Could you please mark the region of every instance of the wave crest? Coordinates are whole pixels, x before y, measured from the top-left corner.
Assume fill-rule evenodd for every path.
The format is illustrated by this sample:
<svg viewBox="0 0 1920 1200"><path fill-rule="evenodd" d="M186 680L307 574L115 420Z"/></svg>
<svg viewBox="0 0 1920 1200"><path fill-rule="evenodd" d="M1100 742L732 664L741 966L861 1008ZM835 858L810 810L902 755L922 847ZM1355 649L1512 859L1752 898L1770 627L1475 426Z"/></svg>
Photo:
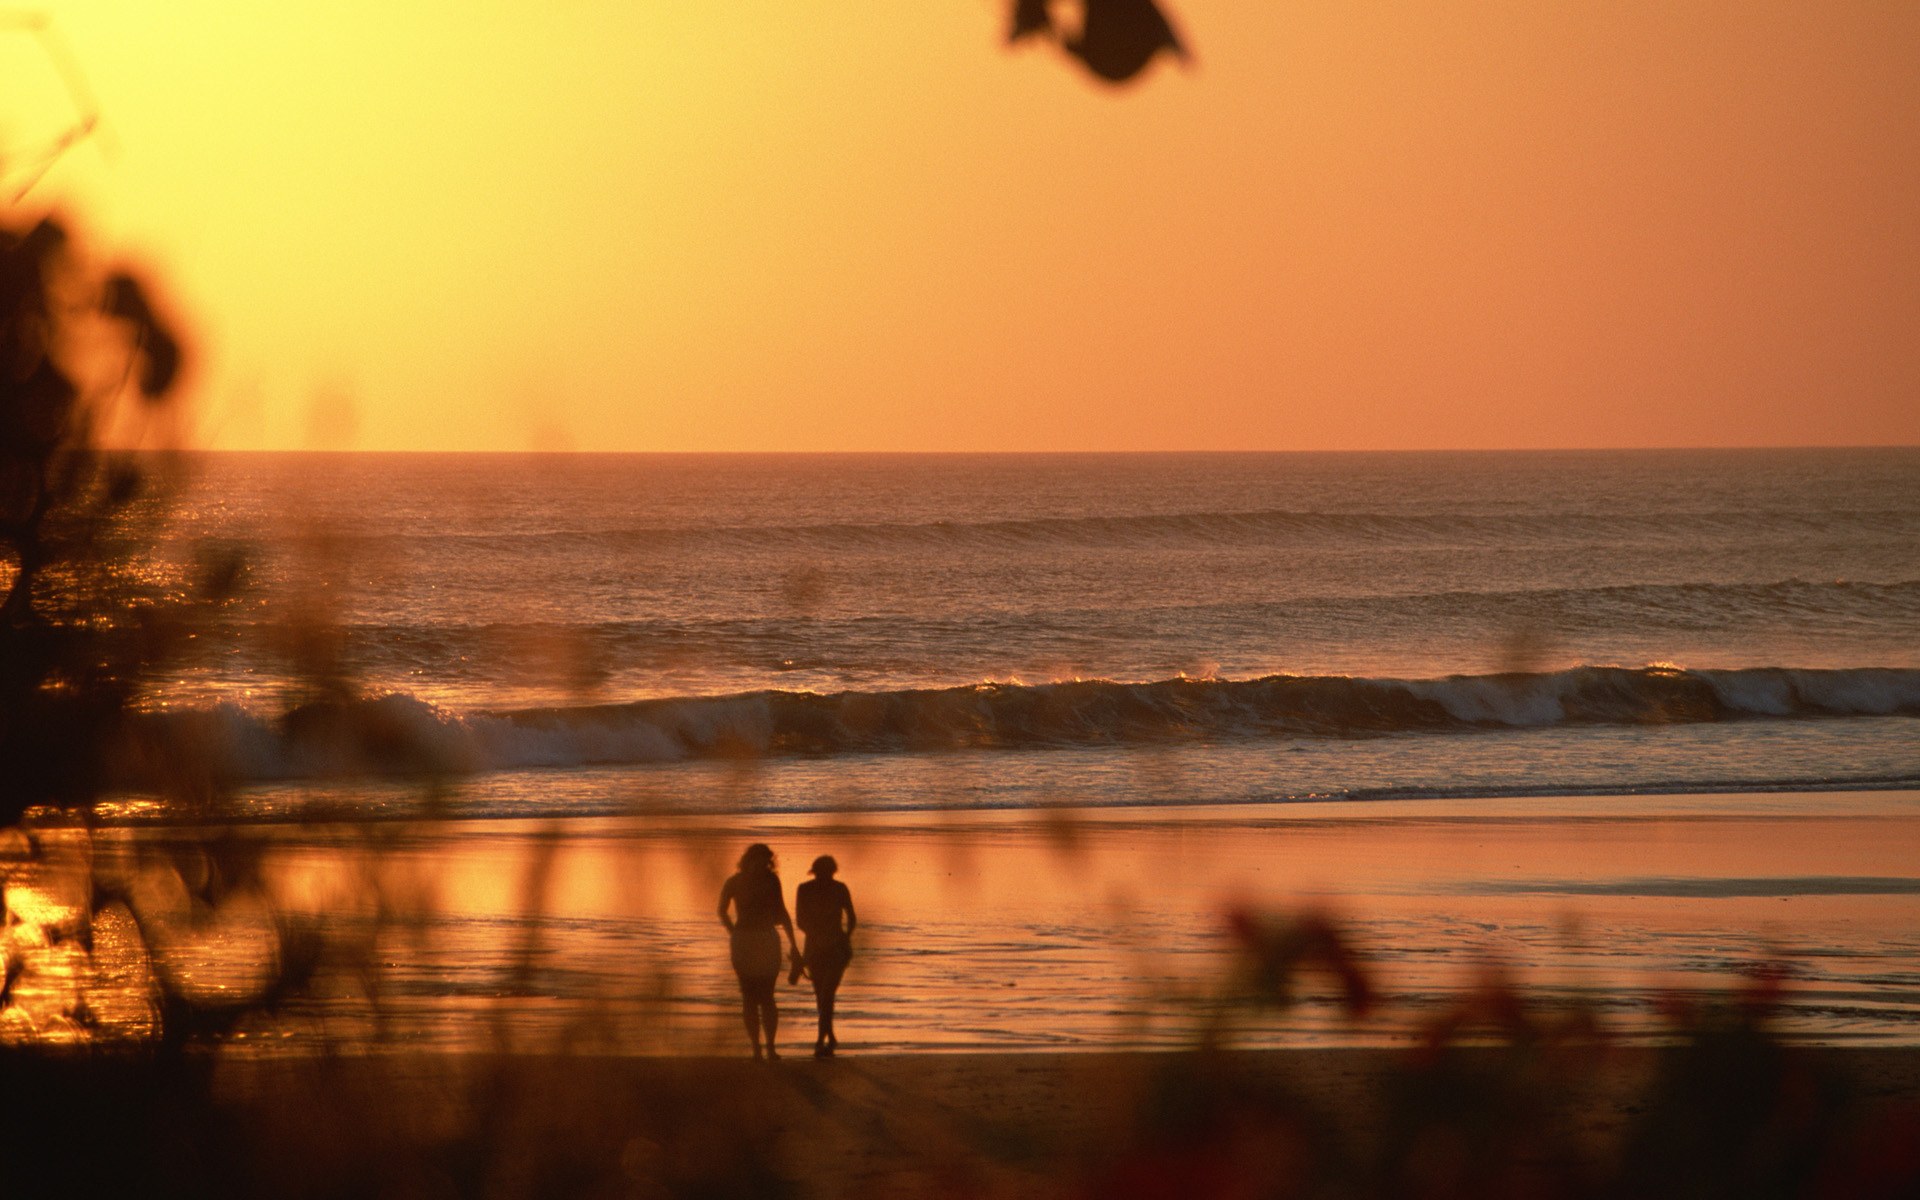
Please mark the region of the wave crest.
<svg viewBox="0 0 1920 1200"><path fill-rule="evenodd" d="M232 707L148 715L136 730L122 772L129 787L150 783L182 760L235 782L352 775L455 774L504 769L860 753L903 753L1291 736L1355 737L1411 731L1448 732L1571 725L1622 725L1882 715L1920 716L1920 669L1878 668L1823 670L1776 667L1722 670L1585 666L1566 670L1413 680L1281 675L1248 680L1176 679L1139 683L1087 681L823 694L769 690L726 696L679 697L605 705L457 715L399 693L357 702L307 705L272 723Z"/></svg>

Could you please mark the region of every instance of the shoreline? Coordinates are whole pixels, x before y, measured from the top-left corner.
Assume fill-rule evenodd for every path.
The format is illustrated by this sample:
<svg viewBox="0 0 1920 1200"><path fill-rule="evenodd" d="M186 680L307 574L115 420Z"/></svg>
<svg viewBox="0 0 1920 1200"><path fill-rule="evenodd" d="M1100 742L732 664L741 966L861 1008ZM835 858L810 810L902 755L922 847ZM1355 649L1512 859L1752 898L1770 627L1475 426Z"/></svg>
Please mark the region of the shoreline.
<svg viewBox="0 0 1920 1200"><path fill-rule="evenodd" d="M1366 820L1365 811L1406 804L1431 809L1447 806L1524 803L1536 810L1553 802L1762 800L1790 797L1920 797L1920 778L1808 783L1679 785L1635 789L1562 787L1463 790L1458 792L1277 797L1243 802L1140 800L1101 804L985 805L938 807L826 805L816 808L665 809L644 805L550 812L461 812L456 804L418 812L329 810L322 818L296 810L266 813L239 808L216 818L194 813L165 814L160 803L133 792L116 796L88 817L100 830L182 832L230 827L307 829L344 825L470 826L557 822L590 826L645 819L673 828L719 830L764 828L784 824L831 829L837 820L850 829L888 828L898 831L922 826L948 832L959 826L1015 828L1065 819L1090 827L1162 824L1262 827L1327 819ZM1535 820L1541 821L1650 819L1650 814L1593 812L1574 814L1564 810L1498 812L1483 807L1457 815L1462 821ZM371 778L324 781L296 780L249 786L267 792L317 787L418 792L420 781ZM563 776L675 767L688 764L591 765L516 768L495 774ZM56 826L75 819L65 810L32 809L28 821ZM1804 812L1740 813L1744 819L1799 819ZM130 806L139 811L113 817L110 810ZM1657 819L1681 819L1681 813L1658 813ZM1336 805L1352 810L1327 818ZM483 777L456 777L454 786Z"/></svg>

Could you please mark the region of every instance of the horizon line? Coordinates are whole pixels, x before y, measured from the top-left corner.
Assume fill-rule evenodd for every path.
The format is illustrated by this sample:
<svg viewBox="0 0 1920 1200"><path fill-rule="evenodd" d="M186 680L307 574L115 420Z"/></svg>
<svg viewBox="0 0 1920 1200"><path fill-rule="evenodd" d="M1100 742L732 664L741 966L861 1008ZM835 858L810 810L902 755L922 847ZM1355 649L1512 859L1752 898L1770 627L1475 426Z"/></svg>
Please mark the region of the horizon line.
<svg viewBox="0 0 1920 1200"><path fill-rule="evenodd" d="M1791 444L1725 445L1468 447L1180 449L794 449L630 449L435 448L189 447L158 449L151 447L103 447L104 452L215 454L509 456L540 457L649 456L711 457L1053 457L1321 455L1631 453L1830 451L1920 451L1920 443L1803 443Z"/></svg>

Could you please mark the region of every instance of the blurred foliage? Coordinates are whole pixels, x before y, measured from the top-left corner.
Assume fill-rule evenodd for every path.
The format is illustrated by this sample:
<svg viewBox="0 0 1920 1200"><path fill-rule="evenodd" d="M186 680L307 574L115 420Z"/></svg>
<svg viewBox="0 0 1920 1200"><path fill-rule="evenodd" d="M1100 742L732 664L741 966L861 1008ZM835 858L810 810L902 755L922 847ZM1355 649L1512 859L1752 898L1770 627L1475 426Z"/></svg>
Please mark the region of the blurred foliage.
<svg viewBox="0 0 1920 1200"><path fill-rule="evenodd" d="M153 456L105 449L98 438L103 424L129 424L115 409L130 399L138 425L148 424L173 402L183 356L178 341L154 310L145 286L130 273L90 273L62 224L49 216L23 228L0 225L0 588L0 762L0 820L11 824L32 804L85 804L104 786L104 767L144 674L164 658L177 614L133 569L131 550L160 487Z"/></svg>
<svg viewBox="0 0 1920 1200"><path fill-rule="evenodd" d="M1430 1020L1413 1049L1380 1053L1378 1070L1356 1069L1334 1097L1311 1091L1312 1072L1289 1075L1287 1055L1235 1054L1216 1020L1192 1054L1171 1055L1152 1067L1134 1114L1100 1142L1079 1194L1106 1197L1436 1197L1483 1198L1907 1196L1920 1193L1920 1114L1913 1106L1875 1106L1854 1077L1819 1052L1785 1045L1770 1032L1784 973L1765 968L1718 1001L1668 1004L1665 1040L1655 1049L1616 1046L1589 1010L1545 1016L1524 990L1495 973ZM1316 915L1284 919L1239 912L1229 919L1241 948L1227 1006L1253 1012L1292 1005L1306 972L1328 975L1354 1021L1364 1023L1376 984L1339 929Z"/></svg>
<svg viewBox="0 0 1920 1200"><path fill-rule="evenodd" d="M1045 0L1013 0L1008 38L1011 43L1042 39L1055 44L1097 78L1113 85L1128 82L1140 74L1156 55L1164 52L1184 60L1188 54L1164 12L1151 0L1080 0L1070 7ZM1071 7L1077 10L1077 21L1063 20L1056 10Z"/></svg>

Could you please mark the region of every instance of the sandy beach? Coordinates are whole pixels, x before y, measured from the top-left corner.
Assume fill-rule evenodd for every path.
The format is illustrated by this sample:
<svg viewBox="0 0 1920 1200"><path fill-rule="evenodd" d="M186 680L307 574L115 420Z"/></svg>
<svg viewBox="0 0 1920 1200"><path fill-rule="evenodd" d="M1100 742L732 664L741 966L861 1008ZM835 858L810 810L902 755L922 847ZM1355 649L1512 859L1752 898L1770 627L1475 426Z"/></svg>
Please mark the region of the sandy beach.
<svg viewBox="0 0 1920 1200"><path fill-rule="evenodd" d="M237 1023L173 1051L123 1039L154 1028L140 969L109 915L96 922L90 969L60 974L74 941L53 936L13 981L7 1073L0 1150L23 1194L912 1196L1495 1195L1895 1194L1908 1183L1920 1084L1913 977L1919 797L1907 791L1409 801L1035 814L873 813L609 818L550 826L485 821L248 827L268 905L156 930L176 991L210 1004L245 981L253 919L274 918L323 935L312 982L286 1004L250 1003ZM831 849L861 908L855 965L840 996L841 1058L816 1062L805 986L780 989L782 1062L749 1062L712 897L739 845L766 839L793 861ZM89 846L98 878L184 831L155 827L36 833L47 864ZM60 930L58 873L12 880L8 901ZM1359 1009L1319 931L1334 932L1368 990ZM23 1023L84 998L90 1026ZM185 831L209 855L222 840Z"/></svg>
<svg viewBox="0 0 1920 1200"><path fill-rule="evenodd" d="M1782 1058L1715 1059L1700 1049L1487 1047L1432 1053L1346 1048L1209 1056L1177 1054L1008 1054L884 1055L760 1064L733 1059L469 1056L230 1059L215 1067L98 1058L18 1064L21 1085L54 1080L52 1089L8 1090L5 1141L17 1194L95 1194L133 1184L149 1195L958 1196L1424 1194L1518 1170L1537 1185L1530 1194L1717 1194L1692 1188L1689 1170L1730 1181L1759 1166L1776 1171L1765 1194L1794 1194L1813 1178L1839 1195L1878 1194L1864 1183L1911 1182L1910 1140L1920 1113L1920 1049L1799 1048ZM49 1102L91 1088L96 1123L77 1126ZM1737 1074L1773 1085L1757 1097L1724 1091ZM1708 1142L1680 1145L1670 1135L1698 1125ZM1633 1180L1656 1168L1660 1184L1637 1191ZM1435 1153L1450 1137L1458 1143L1459 1162ZM183 1111L168 1108L191 1093L203 1099ZM1701 1095L1675 1093L1676 1079L1698 1086Z"/></svg>
<svg viewBox="0 0 1920 1200"><path fill-rule="evenodd" d="M234 1027L230 1053L547 1053L561 1046L624 1055L730 1055L745 1048L714 899L741 846L766 840L791 864L835 853L861 915L838 1021L848 1049L863 1054L1188 1048L1237 984L1238 921L1324 920L1337 930L1373 989L1365 1015L1348 1013L1338 985L1309 970L1284 1006L1237 1014L1236 1044L1249 1048L1404 1045L1489 981L1521 989L1539 1014L1590 1021L1612 1038L1645 1042L1665 1038L1674 1003L1713 1003L1750 985L1757 971L1779 975L1772 1029L1806 1044L1914 1045L1920 1012L1910 981L1920 956L1919 793L1847 792L1399 801L1033 813L847 813L677 817L668 813L545 824L505 821L389 822L236 827L222 846L244 846L263 891L210 923L173 904L205 834L162 826L36 830L45 865L12 878L8 901L52 932L23 964L1 1034L17 1043L142 1038L152 1029L146 962L127 919L111 909L93 923L94 956L56 935L85 899L59 864L85 862L135 884L157 914L151 928L181 984L211 1002L245 986L276 921L318 941L320 978L297 1002ZM779 989L787 1045L811 1042L812 997L804 984ZM84 994L90 1026L61 1016ZM185 835L187 858L155 853Z"/></svg>

